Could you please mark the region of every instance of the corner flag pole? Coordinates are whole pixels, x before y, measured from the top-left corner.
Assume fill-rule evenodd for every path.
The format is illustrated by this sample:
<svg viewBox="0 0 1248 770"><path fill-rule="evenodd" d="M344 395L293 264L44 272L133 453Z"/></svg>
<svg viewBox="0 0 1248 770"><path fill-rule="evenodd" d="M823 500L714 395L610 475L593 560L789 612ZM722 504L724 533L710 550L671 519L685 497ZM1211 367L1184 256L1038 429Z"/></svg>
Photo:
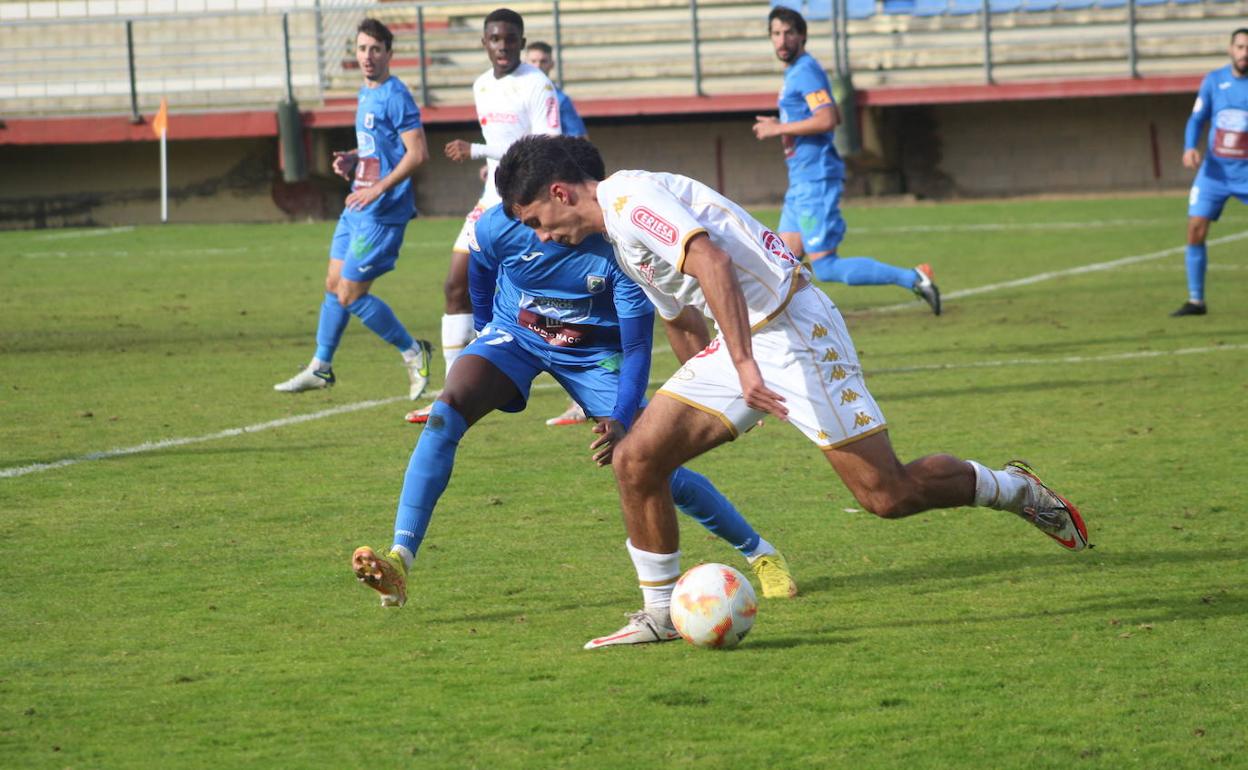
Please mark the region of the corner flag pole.
<svg viewBox="0 0 1248 770"><path fill-rule="evenodd" d="M160 138L160 170L161 192L161 223L167 222L168 216L168 186L167 163L167 126L168 122L167 105L167 100L162 96L160 108L152 123L153 132Z"/></svg>

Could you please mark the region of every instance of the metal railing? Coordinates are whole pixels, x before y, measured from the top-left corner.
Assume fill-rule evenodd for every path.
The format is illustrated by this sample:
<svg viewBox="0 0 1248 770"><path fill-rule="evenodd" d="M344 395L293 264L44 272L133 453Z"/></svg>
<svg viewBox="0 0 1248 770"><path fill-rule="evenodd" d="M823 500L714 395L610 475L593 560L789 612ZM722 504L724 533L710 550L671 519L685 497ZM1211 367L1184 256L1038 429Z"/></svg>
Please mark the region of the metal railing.
<svg viewBox="0 0 1248 770"><path fill-rule="evenodd" d="M306 106L353 94L358 85L352 53L355 26L364 15L375 15L396 29L395 71L416 91L421 105L471 103L470 83L487 65L480 49L480 22L499 0L411 3L316 0L274 0L85 0L81 2L1 3L0 7L26 7L23 19L0 21L0 116L128 112L135 116L167 95L181 110L254 107L293 97ZM849 17L848 0L832 0L827 16L810 18L808 48L821 58L831 48L830 68L864 86L940 82L996 82L1000 79L1115 74L1136 77L1161 71L1198 72L1224 59L1225 36L1248 9L1248 0L1139 5L1133 0L1114 10L994 13L988 0L976 14L930 18L878 15L865 19ZM527 38L550 40L560 68L552 74L578 98L660 95L689 96L774 90L780 69L764 34L768 5L760 0L654 0L642 9L624 0L535 0L512 5L525 16ZM82 9L78 19L51 16L51 7ZM154 13L127 16L137 2ZM49 54L38 60L28 53L37 44ZM207 8L196 13L154 12L192 7ZM34 7L42 8L46 18L32 18Z"/></svg>

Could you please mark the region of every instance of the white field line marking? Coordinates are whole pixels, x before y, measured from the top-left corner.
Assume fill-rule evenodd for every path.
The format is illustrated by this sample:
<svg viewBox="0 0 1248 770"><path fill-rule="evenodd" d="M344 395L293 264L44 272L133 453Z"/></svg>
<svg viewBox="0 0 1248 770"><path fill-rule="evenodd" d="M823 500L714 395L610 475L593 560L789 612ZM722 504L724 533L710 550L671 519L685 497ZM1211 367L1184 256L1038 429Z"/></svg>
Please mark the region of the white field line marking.
<svg viewBox="0 0 1248 770"><path fill-rule="evenodd" d="M131 252L126 249L105 251L101 250L81 251L52 251L24 252L19 256L30 259L78 257L82 258L103 257L116 257L123 258L131 256ZM229 248L202 248L162 250L161 254L169 256L210 256L243 253L250 251L250 247L231 247Z"/></svg>
<svg viewBox="0 0 1248 770"><path fill-rule="evenodd" d="M102 236L133 231L135 226L120 226L111 228L76 231L59 233L37 236L35 239L45 241L71 239Z"/></svg>
<svg viewBox="0 0 1248 770"><path fill-rule="evenodd" d="M1154 252L1129 256L1110 261L1090 264L1062 270L1041 273L1014 280L954 291L942 294L942 301L976 295L1004 289L1029 285L1067 276L1110 270L1133 264L1150 261L1182 253L1186 247L1181 245ZM907 302L871 308L852 312L889 312L924 304L921 299ZM1248 230L1206 241L1208 246L1220 245L1248 238Z"/></svg>
<svg viewBox="0 0 1248 770"><path fill-rule="evenodd" d="M1148 226L1155 226L1159 224L1156 220L1138 219L1116 219L1112 220L1100 220L1053 222L980 223L932 225L912 225L869 227L854 227L851 232L858 233L883 234L953 232L999 232L1017 230L1074 230Z"/></svg>
<svg viewBox="0 0 1248 770"><path fill-rule="evenodd" d="M145 443L129 447L96 452L52 462L0 469L0 478L11 478L66 467L85 462L137 454L244 435L404 401L407 397L397 396L391 398L358 402L320 411L222 431L202 436L178 438ZM1164 351L1138 351L1090 356L1070 356L1058 358L1009 359L951 364L938 364L868 369L867 375L947 370L965 368L984 368L1014 366L1112 362L1126 360L1248 350L1248 344L1188 348ZM532 390L562 389L560 385L554 382L540 382L533 385ZM651 380L649 386L661 385L666 380Z"/></svg>
<svg viewBox="0 0 1248 770"><path fill-rule="evenodd" d="M868 375L949 370L971 368L989 368L1015 366L1050 366L1056 364L1098 363L1140 359L1191 355L1209 353L1248 350L1248 344L1209 346L1157 351L1137 351L1087 356L1078 355L1055 358L1027 358L943 364L930 364L872 369L864 371Z"/></svg>
<svg viewBox="0 0 1248 770"><path fill-rule="evenodd" d="M238 428L233 428L202 436L177 438L144 443L134 446L90 453L73 458L68 458L48 463L43 463L0 469L0 478L10 478L70 466L84 462L149 452L232 437L306 422L406 400L406 397L397 396L391 398L358 402L316 412L279 419Z"/></svg>

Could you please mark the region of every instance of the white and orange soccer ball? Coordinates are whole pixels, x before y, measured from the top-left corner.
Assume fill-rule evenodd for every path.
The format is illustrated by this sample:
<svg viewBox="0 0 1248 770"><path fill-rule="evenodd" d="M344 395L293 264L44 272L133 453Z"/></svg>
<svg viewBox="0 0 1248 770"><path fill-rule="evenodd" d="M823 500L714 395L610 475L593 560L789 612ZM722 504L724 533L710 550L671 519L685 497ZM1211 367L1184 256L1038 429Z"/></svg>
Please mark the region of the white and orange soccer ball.
<svg viewBox="0 0 1248 770"><path fill-rule="evenodd" d="M734 648L746 635L752 627L757 610L757 600L752 586L742 573L730 566L716 563L704 563L685 572L677 582L672 595L671 618L674 627L686 641L695 646L709 648Z"/></svg>

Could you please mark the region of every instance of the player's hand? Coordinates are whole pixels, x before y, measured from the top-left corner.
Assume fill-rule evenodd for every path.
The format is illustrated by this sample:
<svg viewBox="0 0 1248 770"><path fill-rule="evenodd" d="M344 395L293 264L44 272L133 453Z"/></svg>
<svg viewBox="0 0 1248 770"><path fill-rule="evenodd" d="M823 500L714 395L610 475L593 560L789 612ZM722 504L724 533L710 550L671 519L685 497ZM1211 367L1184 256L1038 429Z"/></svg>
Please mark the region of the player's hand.
<svg viewBox="0 0 1248 770"><path fill-rule="evenodd" d="M354 211L360 211L372 203L384 192L375 186L357 189L347 196L345 203L347 209Z"/></svg>
<svg viewBox="0 0 1248 770"><path fill-rule="evenodd" d="M758 140L762 140L779 136L781 132L779 118L771 116L756 116L756 122L753 127L753 132Z"/></svg>
<svg viewBox="0 0 1248 770"><path fill-rule="evenodd" d="M344 152L333 152L332 171L347 180L351 180L351 173L358 161L358 153L355 151L346 151Z"/></svg>
<svg viewBox="0 0 1248 770"><path fill-rule="evenodd" d="M488 164L483 164L479 170L479 175L482 182L487 181L489 170Z"/></svg>
<svg viewBox="0 0 1248 770"><path fill-rule="evenodd" d="M600 436L590 444L590 450L596 450L592 458L599 467L611 464L612 455L615 447L623 439L627 432L623 425L616 420L607 418L599 421L591 428L592 432Z"/></svg>
<svg viewBox="0 0 1248 770"><path fill-rule="evenodd" d="M784 397L767 387L762 378L756 365L751 361L750 365L741 367L738 372L745 401L750 408L768 413L782 420L787 420L788 411L784 404Z"/></svg>
<svg viewBox="0 0 1248 770"><path fill-rule="evenodd" d="M457 139L447 143L444 149L446 157L455 162L463 162L471 158L471 144L466 141Z"/></svg>
<svg viewBox="0 0 1248 770"><path fill-rule="evenodd" d="M1200 166L1201 160L1200 151L1194 148L1185 150L1182 157L1182 162L1185 167L1189 169L1196 169Z"/></svg>

